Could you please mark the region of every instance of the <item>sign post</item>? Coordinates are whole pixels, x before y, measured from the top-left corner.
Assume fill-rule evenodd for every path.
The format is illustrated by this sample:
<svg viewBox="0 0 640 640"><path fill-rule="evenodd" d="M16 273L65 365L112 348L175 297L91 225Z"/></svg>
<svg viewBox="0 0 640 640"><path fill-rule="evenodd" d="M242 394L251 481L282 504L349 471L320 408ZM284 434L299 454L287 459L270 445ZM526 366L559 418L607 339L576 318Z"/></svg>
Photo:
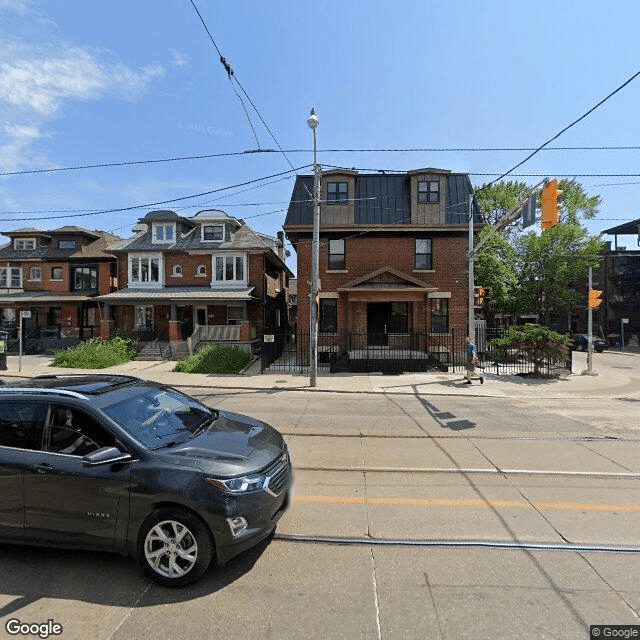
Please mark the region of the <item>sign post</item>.
<svg viewBox="0 0 640 640"><path fill-rule="evenodd" d="M621 321L621 343L620 350L622 351L624 348L624 324L628 323L630 319L626 318L622 318Z"/></svg>
<svg viewBox="0 0 640 640"><path fill-rule="evenodd" d="M31 317L31 310L20 310L19 333L19 366L18 371L21 372L21 367L23 348L23 319Z"/></svg>

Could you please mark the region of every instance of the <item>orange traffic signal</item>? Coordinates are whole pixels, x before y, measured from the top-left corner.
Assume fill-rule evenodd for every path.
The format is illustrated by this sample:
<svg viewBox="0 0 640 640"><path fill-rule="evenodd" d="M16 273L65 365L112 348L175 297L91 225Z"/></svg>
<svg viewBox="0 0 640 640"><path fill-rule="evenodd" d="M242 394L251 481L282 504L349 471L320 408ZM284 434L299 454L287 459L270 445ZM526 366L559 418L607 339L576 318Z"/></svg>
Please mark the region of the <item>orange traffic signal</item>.
<svg viewBox="0 0 640 640"><path fill-rule="evenodd" d="M541 226L543 230L553 227L558 223L558 196L562 194L562 191L557 189L557 180L553 179L544 187L541 194L542 208Z"/></svg>
<svg viewBox="0 0 640 640"><path fill-rule="evenodd" d="M601 296L603 292L599 290L593 289L589 291L588 308L597 308L602 302Z"/></svg>
<svg viewBox="0 0 640 640"><path fill-rule="evenodd" d="M485 289L480 286L474 286L474 306L477 308L482 308L484 305L485 293Z"/></svg>

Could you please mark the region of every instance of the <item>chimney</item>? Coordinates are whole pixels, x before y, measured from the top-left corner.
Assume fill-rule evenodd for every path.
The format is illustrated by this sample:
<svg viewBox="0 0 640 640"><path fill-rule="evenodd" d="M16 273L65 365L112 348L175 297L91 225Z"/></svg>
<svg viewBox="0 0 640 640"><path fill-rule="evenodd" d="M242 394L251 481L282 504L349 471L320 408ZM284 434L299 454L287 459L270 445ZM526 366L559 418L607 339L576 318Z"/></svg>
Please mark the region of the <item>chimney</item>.
<svg viewBox="0 0 640 640"><path fill-rule="evenodd" d="M277 231L278 243L278 256L284 263L286 258L285 249L285 240L283 231Z"/></svg>

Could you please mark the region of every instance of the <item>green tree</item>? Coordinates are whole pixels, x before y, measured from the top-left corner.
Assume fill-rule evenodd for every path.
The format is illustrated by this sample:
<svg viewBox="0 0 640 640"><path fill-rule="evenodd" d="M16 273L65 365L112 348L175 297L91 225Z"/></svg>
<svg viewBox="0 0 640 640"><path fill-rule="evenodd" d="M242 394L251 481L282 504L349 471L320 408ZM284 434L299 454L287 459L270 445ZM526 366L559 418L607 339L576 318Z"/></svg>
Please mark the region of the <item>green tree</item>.
<svg viewBox="0 0 640 640"><path fill-rule="evenodd" d="M574 288L576 283L588 273L588 267L598 267L598 255L603 244L596 236L589 236L586 230L576 223L560 224L538 235L533 231L517 239L516 247L519 258L518 269L518 287L514 296L517 301L516 305L519 310L537 313L544 323L549 324L553 315L562 313L581 302L581 296Z"/></svg>
<svg viewBox="0 0 640 640"><path fill-rule="evenodd" d="M517 309L518 273L518 255L516 250L501 231L490 236L492 226L487 225L479 234L476 242L479 243L489 236L489 238L480 250L475 261L474 272L476 284L485 288L488 292L484 309L486 319L492 324L496 313L511 313Z"/></svg>
<svg viewBox="0 0 640 640"><path fill-rule="evenodd" d="M495 339L490 341L491 351L491 357L494 362L504 362L510 359L514 351L521 353L528 361L534 364L534 374L539 375L541 366L548 360L563 361L568 357L570 338L557 333L543 326L535 324L515 326L510 327L502 338Z"/></svg>
<svg viewBox="0 0 640 640"><path fill-rule="evenodd" d="M531 190L531 186L521 182L502 181L491 185L484 184L476 189L475 193L479 208L481 218L484 223L493 225L523 200ZM573 179L560 179L558 183L558 189L563 191L558 201L559 223L579 223L583 220L588 220L597 216L602 200L599 195L589 196L580 183ZM517 231L517 221L507 227L510 234ZM537 206L541 206L539 196Z"/></svg>
<svg viewBox="0 0 640 640"><path fill-rule="evenodd" d="M589 265L595 268L602 243L597 237L590 236L580 222L596 217L601 200L600 196L589 196L577 181L564 179L559 181L558 188L563 192L559 200L559 224L541 233L538 227L533 230L520 230L515 223L493 236L477 253L475 285L491 288L491 312L509 314L528 312L537 313L543 322L550 323L553 315L562 313L580 302L580 296L574 289L576 283L587 275ZM500 218L518 205L531 190L525 183L503 181L490 186L484 185L475 192L483 219L492 221ZM479 235L478 242L489 232L487 227Z"/></svg>

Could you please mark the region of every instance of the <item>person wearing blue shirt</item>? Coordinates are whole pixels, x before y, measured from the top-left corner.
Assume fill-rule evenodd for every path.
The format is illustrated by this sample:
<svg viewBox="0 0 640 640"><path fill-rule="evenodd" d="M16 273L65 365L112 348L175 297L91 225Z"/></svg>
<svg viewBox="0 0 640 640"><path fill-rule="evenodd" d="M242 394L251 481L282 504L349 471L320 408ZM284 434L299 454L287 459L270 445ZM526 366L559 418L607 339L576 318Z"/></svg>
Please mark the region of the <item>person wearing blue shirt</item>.
<svg viewBox="0 0 640 640"><path fill-rule="evenodd" d="M484 377L476 372L476 366L478 362L476 348L476 346L467 336L466 341L466 346L465 379L466 379L464 384L472 384L472 379L479 379L482 385L484 382Z"/></svg>

